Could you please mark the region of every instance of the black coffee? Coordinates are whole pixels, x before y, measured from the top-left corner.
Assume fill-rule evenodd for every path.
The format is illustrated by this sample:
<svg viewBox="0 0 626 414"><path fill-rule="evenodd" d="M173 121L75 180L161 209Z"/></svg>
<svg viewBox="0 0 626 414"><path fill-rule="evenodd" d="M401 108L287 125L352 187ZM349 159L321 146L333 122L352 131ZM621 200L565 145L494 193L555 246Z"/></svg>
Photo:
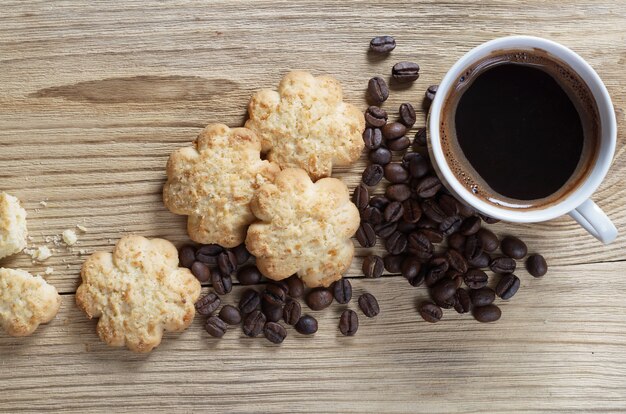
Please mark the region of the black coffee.
<svg viewBox="0 0 626 414"><path fill-rule="evenodd" d="M474 193L490 202L504 207L527 208L543 206L557 200L575 188L588 172L594 159L599 137L599 126L597 109L587 86L576 74L563 64L541 52L504 52L491 56L468 69L448 96L444 108L445 116L441 125L442 144L449 163L458 179Z"/></svg>

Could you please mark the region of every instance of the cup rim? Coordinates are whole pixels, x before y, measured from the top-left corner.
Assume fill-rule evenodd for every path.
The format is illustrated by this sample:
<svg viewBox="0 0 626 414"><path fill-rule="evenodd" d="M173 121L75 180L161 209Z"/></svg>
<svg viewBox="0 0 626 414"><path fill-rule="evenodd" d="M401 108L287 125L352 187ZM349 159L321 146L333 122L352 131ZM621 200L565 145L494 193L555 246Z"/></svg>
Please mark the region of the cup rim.
<svg viewBox="0 0 626 414"><path fill-rule="evenodd" d="M525 223L545 221L564 215L575 209L593 194L608 172L615 152L617 131L615 113L609 93L598 74L582 57L570 49L556 42L547 39L531 36L508 36L494 39L472 49L462 56L448 71L441 82L430 109L428 125L429 150L434 158L436 169L454 193L470 206L491 217L511 222L521 222ZM571 66L579 66L577 72L590 88L600 114L600 127L601 133L599 154L588 176L573 192L559 202L543 208L524 210L512 210L496 206L478 198L459 182L448 165L441 146L439 128L443 104L450 88L465 69L492 51L500 49L504 50L517 48L540 48Z"/></svg>

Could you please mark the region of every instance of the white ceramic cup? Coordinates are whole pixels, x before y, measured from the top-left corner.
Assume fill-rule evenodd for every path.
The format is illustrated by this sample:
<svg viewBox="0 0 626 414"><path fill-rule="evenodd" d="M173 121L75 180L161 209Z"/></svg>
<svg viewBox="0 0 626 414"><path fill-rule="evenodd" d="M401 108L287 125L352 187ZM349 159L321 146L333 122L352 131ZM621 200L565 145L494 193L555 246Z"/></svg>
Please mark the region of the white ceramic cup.
<svg viewBox="0 0 626 414"><path fill-rule="evenodd" d="M458 60L447 73L441 82L430 109L429 122L429 151L435 170L442 181L451 192L466 203L485 215L505 221L526 223L544 221L568 214L586 230L605 244L612 242L617 235L617 229L608 217L590 198L607 174L615 151L617 130L615 113L608 91L599 76L585 60L576 53L562 45L542 38L526 36L510 36L496 39L485 43L471 50ZM531 53L533 49L541 49L566 64L578 74L586 83L595 99L600 117L600 142L599 153L587 176L575 190L566 195L559 201L542 208L523 210L506 209L489 203L477 197L456 178L449 166L442 150L439 127L445 100L451 87L455 85L458 79L471 65L497 51L516 50L527 50Z"/></svg>

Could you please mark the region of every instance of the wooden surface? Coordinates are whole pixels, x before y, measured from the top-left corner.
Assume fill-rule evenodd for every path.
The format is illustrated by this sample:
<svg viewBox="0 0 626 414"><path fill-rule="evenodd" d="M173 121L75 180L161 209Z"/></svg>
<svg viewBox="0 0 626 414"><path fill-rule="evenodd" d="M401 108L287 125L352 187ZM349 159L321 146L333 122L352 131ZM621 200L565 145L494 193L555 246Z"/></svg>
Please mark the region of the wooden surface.
<svg viewBox="0 0 626 414"><path fill-rule="evenodd" d="M13 339L0 332L0 412L86 411L345 412L478 412L497 411L626 412L626 210L626 158L623 133L626 98L626 1L488 1L476 2L363 2L323 1L307 4L278 1L142 2L1 1L0 8L0 188L19 197L27 208L34 245L79 223L89 229L74 249L59 247L46 263L33 266L24 254L1 262L2 266L21 267L36 273L51 265L55 271L47 279L63 293L63 307L55 320L26 339ZM162 345L148 357L104 346L96 337L95 326L73 304L83 253L110 249L119 237L127 233L164 237L180 245L187 239L183 219L164 209L160 197L166 159L172 150L188 144L206 123L220 121L235 127L243 122L248 98L255 89L274 86L290 68L334 75L343 83L347 100L364 108L364 88L369 76L388 75L394 62L413 59L421 65L421 78L408 89L394 90L385 107L393 112L402 101L419 103L428 84L436 83L462 53L486 40L511 33L545 36L571 47L595 67L613 97L620 128L617 155L608 177L594 198L622 232L613 244L604 247L567 218L531 225L494 225L497 233L517 233L527 241L531 251L543 252L552 267L547 277L536 281L521 270L522 288L512 301L503 305L503 318L496 324L483 325L449 311L438 325L427 324L418 317L415 306L427 295L423 288L411 288L402 277L389 276L376 280L360 280L360 258L356 258L350 272L356 292L368 291L377 295L383 312L372 320L362 317L357 337L342 338L336 327L341 307L313 314L320 319L320 331L311 339L292 331L282 347L243 337L239 330L229 331L223 340L209 339L198 318L185 334L167 335ZM366 54L370 37L388 33L397 37L398 47L387 60ZM354 187L365 164L363 159L351 169L338 170L337 175ZM234 304L240 290L237 286L225 302ZM418 125L426 120L421 110ZM359 257L370 249L358 249Z"/></svg>

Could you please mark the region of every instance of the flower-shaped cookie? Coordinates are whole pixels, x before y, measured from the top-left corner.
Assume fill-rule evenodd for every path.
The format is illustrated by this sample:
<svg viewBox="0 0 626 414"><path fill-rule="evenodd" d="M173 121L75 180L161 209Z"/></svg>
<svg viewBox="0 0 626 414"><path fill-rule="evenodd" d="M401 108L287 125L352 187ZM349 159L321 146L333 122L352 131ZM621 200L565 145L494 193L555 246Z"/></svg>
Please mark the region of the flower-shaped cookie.
<svg viewBox="0 0 626 414"><path fill-rule="evenodd" d="M138 236L124 236L116 245L113 254L105 252L95 252L84 263L81 271L82 283L76 292L76 303L91 318L100 318L97 325L97 332L102 340L112 346L125 346L136 352L148 352L161 343L163 331L183 331L189 326L195 315L194 305L200 294L201 286L188 269L178 267L178 252L174 245L163 239L149 239Z"/></svg>
<svg viewBox="0 0 626 414"><path fill-rule="evenodd" d="M167 173L168 179L163 190L164 203L169 210L177 214L188 215L188 233L191 239L202 244L216 243L226 247L234 247L244 242L248 225L255 220L249 206L250 201L256 189L261 185L272 180L280 170L277 165L260 159L261 142L255 133L245 128L230 128L222 124L211 124L204 129L195 142L195 146L182 148L174 152L170 157L167 164Z"/></svg>
<svg viewBox="0 0 626 414"><path fill-rule="evenodd" d="M296 272L308 287L328 286L340 278L350 265L354 252L354 247L350 238L357 230L360 220L358 210L350 200L348 189L342 181L334 178L323 178L314 183L303 169L285 169L277 176L274 184L266 184L259 189L251 204L253 212L261 221L251 225L247 233L246 246L251 253L256 256L256 263L261 272L270 279L279 280L286 278Z"/></svg>
<svg viewBox="0 0 626 414"><path fill-rule="evenodd" d="M10 336L26 336L32 334L40 324L46 323L53 319L58 312L61 302L61 298L56 289L39 276L34 276L23 270L0 268L0 325Z"/></svg>
<svg viewBox="0 0 626 414"><path fill-rule="evenodd" d="M262 150L270 161L277 162L281 168L295 167L305 169L313 180L331 175L333 165L346 166L358 159L364 147L362 136L365 126L364 116L361 111L354 106L343 101L342 87L337 80L329 76L315 77L308 72L296 71L287 74L281 81L277 92L269 89L260 90L252 96L249 105L249 119L245 126L255 131L262 138Z"/></svg>
<svg viewBox="0 0 626 414"><path fill-rule="evenodd" d="M19 200L15 197L1 191L0 196L0 259L7 256L20 252L26 247L27 243L26 211L21 206Z"/></svg>

